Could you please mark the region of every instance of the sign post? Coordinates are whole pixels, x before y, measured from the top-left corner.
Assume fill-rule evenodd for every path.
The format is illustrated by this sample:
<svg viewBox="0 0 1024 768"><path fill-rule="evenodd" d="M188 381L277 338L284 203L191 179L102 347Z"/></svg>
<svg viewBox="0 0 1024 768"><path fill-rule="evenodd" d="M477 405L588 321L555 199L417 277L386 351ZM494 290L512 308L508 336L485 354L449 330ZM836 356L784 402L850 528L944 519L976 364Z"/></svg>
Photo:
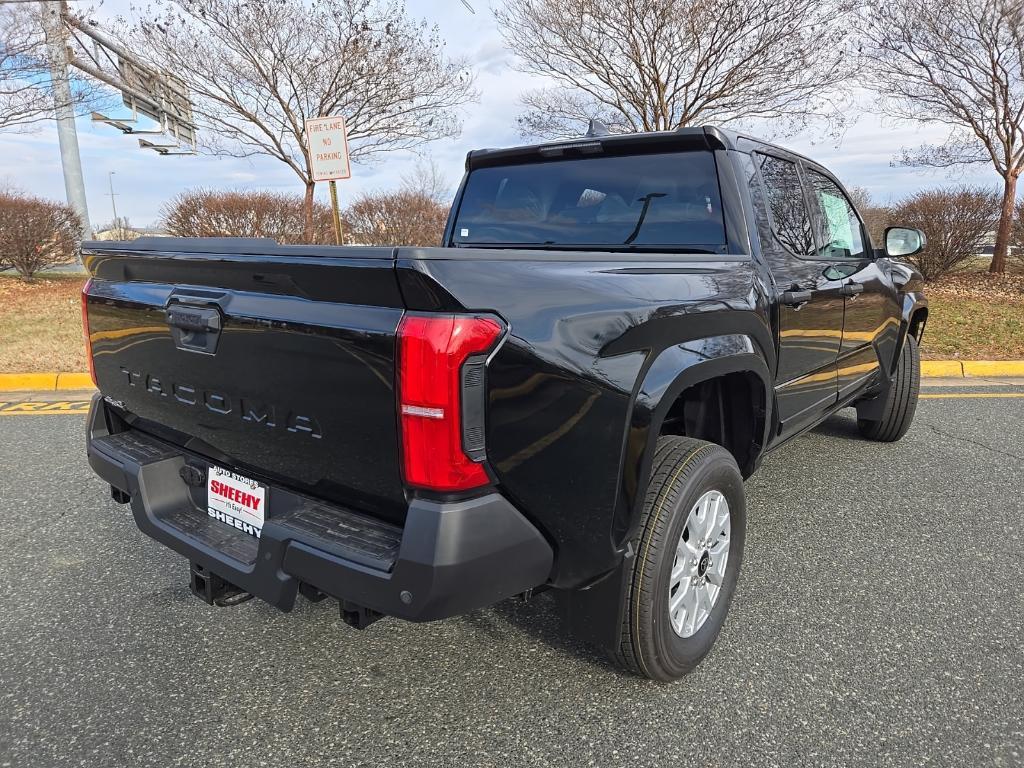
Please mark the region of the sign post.
<svg viewBox="0 0 1024 768"><path fill-rule="evenodd" d="M346 128L344 118L339 116L306 119L305 126L313 181L329 181L336 243L342 245L342 230L336 184L336 180L351 178L351 173Z"/></svg>
<svg viewBox="0 0 1024 768"><path fill-rule="evenodd" d="M332 207L334 228L336 244L342 245L342 229L336 183L336 180L329 180L329 188Z"/></svg>

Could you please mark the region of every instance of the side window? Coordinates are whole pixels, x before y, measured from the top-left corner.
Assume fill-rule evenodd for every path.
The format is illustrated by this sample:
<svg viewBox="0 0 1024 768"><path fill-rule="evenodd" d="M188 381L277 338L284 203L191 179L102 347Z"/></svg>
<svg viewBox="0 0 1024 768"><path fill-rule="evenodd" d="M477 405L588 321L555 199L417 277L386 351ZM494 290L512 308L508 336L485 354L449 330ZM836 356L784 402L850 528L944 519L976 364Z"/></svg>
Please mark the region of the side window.
<svg viewBox="0 0 1024 768"><path fill-rule="evenodd" d="M764 255L769 257L783 250L776 245L777 239L772 229L769 217L765 191L759 175L758 168L760 157L753 153L737 153L742 173L742 178L749 190L756 226L757 235L761 242Z"/></svg>
<svg viewBox="0 0 1024 768"><path fill-rule="evenodd" d="M863 258L865 251L861 223L854 209L842 191L834 182L814 170L810 170L808 174L810 184L818 211L819 227L821 231L822 257L842 260Z"/></svg>
<svg viewBox="0 0 1024 768"><path fill-rule="evenodd" d="M794 255L804 258L813 257L815 250L810 218L807 209L798 170L794 162L755 152L754 157L759 167L764 184L773 233L778 241Z"/></svg>

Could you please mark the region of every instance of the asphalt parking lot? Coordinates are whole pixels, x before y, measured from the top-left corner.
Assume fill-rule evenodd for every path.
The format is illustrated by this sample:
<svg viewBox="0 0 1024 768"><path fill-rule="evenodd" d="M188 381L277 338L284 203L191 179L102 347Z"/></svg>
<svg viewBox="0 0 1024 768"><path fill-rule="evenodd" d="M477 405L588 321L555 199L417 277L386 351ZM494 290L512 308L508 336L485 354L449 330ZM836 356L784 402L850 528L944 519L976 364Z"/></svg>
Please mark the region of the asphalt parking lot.
<svg viewBox="0 0 1024 768"><path fill-rule="evenodd" d="M526 604L511 601L458 619L420 626L385 619L360 633L341 624L335 604L303 602L289 615L254 601L232 608L211 608L189 595L186 562L138 533L126 509L113 503L85 463L82 415L51 412L0 419L0 766L647 766L663 765L1010 766L1024 762L1024 386L929 388L908 437L884 447L859 440L850 410L770 456L748 485L750 528L739 592L718 645L696 673L669 687L627 677L561 634L552 602L543 595Z"/></svg>

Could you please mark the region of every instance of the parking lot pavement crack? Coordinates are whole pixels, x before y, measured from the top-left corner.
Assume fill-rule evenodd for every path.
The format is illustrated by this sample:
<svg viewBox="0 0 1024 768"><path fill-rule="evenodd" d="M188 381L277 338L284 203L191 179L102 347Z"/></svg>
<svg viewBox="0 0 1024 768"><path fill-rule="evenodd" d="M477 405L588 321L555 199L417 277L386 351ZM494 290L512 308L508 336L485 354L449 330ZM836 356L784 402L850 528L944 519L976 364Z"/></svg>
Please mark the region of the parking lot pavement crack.
<svg viewBox="0 0 1024 768"><path fill-rule="evenodd" d="M1024 457L1010 452L1001 450L982 442L960 435L944 431L932 423L925 421L919 422L940 436L968 443L984 449L993 453L1020 461L1024 461Z"/></svg>

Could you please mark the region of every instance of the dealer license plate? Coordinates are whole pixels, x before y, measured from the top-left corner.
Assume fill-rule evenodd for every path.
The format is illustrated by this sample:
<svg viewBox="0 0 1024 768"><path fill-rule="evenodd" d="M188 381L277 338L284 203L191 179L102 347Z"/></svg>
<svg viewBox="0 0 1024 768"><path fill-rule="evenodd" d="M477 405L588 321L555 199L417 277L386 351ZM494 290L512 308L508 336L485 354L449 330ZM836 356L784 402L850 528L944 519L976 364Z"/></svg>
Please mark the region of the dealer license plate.
<svg viewBox="0 0 1024 768"><path fill-rule="evenodd" d="M265 517L266 487L258 482L216 466L211 466L208 471L207 492L207 501L208 515L219 522L233 527L249 535L259 538Z"/></svg>

